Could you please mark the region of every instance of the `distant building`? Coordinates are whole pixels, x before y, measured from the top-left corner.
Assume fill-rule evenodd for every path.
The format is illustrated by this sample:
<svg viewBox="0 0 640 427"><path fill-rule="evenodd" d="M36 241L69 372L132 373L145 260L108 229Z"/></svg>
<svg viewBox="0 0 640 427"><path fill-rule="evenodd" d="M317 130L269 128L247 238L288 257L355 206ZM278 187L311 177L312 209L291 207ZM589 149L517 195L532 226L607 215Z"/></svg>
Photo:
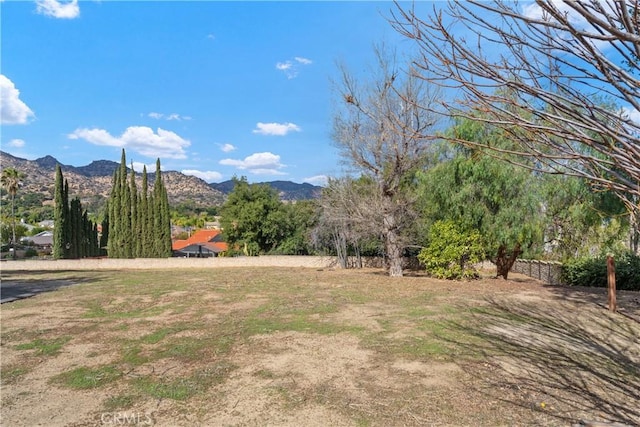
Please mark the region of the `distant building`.
<svg viewBox="0 0 640 427"><path fill-rule="evenodd" d="M191 235L188 239L182 240L173 240L172 245L173 255L179 257L214 257L223 252L227 251L228 247L226 242L222 241L222 234L220 230L200 230Z"/></svg>
<svg viewBox="0 0 640 427"><path fill-rule="evenodd" d="M53 231L47 230L32 236L27 236L22 238L21 241L24 243L30 242L41 252L49 252L52 250L53 242Z"/></svg>

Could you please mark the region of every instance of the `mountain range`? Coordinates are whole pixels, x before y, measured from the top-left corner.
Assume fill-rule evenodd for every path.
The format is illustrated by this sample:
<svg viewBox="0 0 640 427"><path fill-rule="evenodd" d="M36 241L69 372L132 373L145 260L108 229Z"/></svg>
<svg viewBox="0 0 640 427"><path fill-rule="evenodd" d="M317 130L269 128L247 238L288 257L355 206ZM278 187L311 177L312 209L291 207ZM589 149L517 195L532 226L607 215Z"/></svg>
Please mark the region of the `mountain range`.
<svg viewBox="0 0 640 427"><path fill-rule="evenodd" d="M119 163L106 160L97 160L85 166L77 167L63 164L50 155L34 160L29 160L17 157L0 150L0 170L7 168L13 168L25 174L21 188L21 192L28 193L39 193L44 195L47 200L54 200L55 167L60 164L64 177L69 182L70 196L82 199L89 199L98 197L108 198L112 185L112 178L115 170L119 167ZM171 204L189 201L202 206L219 206L224 202L226 195L233 190L233 181L208 184L202 179L175 171L162 171L163 180ZM315 198L319 197L321 188L307 183L300 184L287 181L265 182L277 191L281 199L290 201ZM151 188L155 179L155 173L148 174L149 186Z"/></svg>

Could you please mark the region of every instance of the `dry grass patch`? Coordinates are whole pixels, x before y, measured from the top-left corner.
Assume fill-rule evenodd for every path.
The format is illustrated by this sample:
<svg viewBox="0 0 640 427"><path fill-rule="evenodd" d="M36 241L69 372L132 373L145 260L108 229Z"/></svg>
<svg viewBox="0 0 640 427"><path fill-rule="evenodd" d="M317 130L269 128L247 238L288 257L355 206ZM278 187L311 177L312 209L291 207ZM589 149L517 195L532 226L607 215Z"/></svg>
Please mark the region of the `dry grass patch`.
<svg viewBox="0 0 640 427"><path fill-rule="evenodd" d="M2 424L15 426L46 425L96 425L105 413L121 412L149 416L156 425L346 425L565 425L584 419L640 424L639 402L640 326L628 317L609 314L594 303L594 295L583 290L551 288L517 275L510 282L486 278L481 281L458 283L420 277L388 278L375 269L358 271L264 268L183 271L10 272L1 279L44 286L49 279L69 285L36 297L2 306ZM620 293L620 304L629 313L640 310L633 302L634 294Z"/></svg>

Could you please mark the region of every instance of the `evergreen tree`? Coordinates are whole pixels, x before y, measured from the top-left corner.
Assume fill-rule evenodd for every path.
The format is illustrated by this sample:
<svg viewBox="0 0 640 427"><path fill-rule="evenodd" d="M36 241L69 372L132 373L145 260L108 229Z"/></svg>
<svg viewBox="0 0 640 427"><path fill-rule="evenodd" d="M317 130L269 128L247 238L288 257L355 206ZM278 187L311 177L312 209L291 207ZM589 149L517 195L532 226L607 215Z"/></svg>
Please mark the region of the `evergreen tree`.
<svg viewBox="0 0 640 427"><path fill-rule="evenodd" d="M65 178L64 183L64 190L62 194L62 200L65 218L64 226L63 230L64 234L64 240L65 244L64 251L64 258L70 258L71 238L71 227L72 227L70 215L69 196L69 185L67 180Z"/></svg>
<svg viewBox="0 0 640 427"><path fill-rule="evenodd" d="M143 168L142 183L141 193L140 197L141 201L139 211L141 231L140 242L142 247L141 250L141 257L153 257L153 252L152 239L151 239L153 228L153 213L149 206L148 179L146 164Z"/></svg>
<svg viewBox="0 0 640 427"><path fill-rule="evenodd" d="M130 213L131 217L130 236L131 236L130 241L131 257L139 257L140 255L139 245L140 239L140 232L138 224L138 203L139 203L135 178L135 172L133 168L133 163L131 164L130 183L130 187L129 194L131 211Z"/></svg>
<svg viewBox="0 0 640 427"><path fill-rule="evenodd" d="M154 185L154 209L155 213L154 220L154 242L156 257L171 257L171 235L170 216L168 198L162 179L160 163L160 159L156 160L156 173Z"/></svg>
<svg viewBox="0 0 640 427"><path fill-rule="evenodd" d="M80 199L76 197L69 203L68 199L69 191L69 186L67 181L63 177L60 166L56 165L54 229L53 248L53 255L55 259L66 258L82 258L95 255L98 241L97 232L97 227L89 220L87 211L83 211Z"/></svg>
<svg viewBox="0 0 640 427"><path fill-rule="evenodd" d="M119 177L121 181L120 186L121 193L120 196L121 202L119 220L122 221L121 228L122 233L119 235L122 249L122 258L132 258L132 245L133 247L131 213L132 209L131 204L131 192L127 180L126 158L124 148L122 154Z"/></svg>
<svg viewBox="0 0 640 427"><path fill-rule="evenodd" d="M65 207L63 198L64 190L64 181L60 165L58 163L56 166L55 191L54 202L55 202L54 213L54 229L52 255L56 259L60 259L65 257L65 244L66 246L65 235L66 222Z"/></svg>
<svg viewBox="0 0 640 427"><path fill-rule="evenodd" d="M114 172L112 189L108 204L107 214L108 224L106 230L108 234L107 244L109 257L114 258L149 257L171 257L171 228L168 198L160 170L160 159L156 163L156 174L153 191L149 194L147 170L144 166L142 177L142 187L139 194L135 180L135 173L132 168L130 178L127 180L126 157L123 149L120 167Z"/></svg>
<svg viewBox="0 0 640 427"><path fill-rule="evenodd" d="M121 258L120 247L120 240L119 233L121 228L121 224L119 220L120 204L120 190L119 169L114 170L113 185L108 205L109 227L109 232L107 244L108 256L111 258Z"/></svg>
<svg viewBox="0 0 640 427"><path fill-rule="evenodd" d="M68 253L67 258L76 259L80 258L80 250L81 234L82 230L81 226L80 203L79 199L75 198L71 202L69 212L69 230L70 238L68 248Z"/></svg>
<svg viewBox="0 0 640 427"><path fill-rule="evenodd" d="M109 201L107 201L105 212L105 216L101 224L101 233L99 243L99 250L98 255L102 255L102 251L107 248L108 243L109 239L110 229L109 231L110 226L109 222L111 221L109 216L110 212Z"/></svg>

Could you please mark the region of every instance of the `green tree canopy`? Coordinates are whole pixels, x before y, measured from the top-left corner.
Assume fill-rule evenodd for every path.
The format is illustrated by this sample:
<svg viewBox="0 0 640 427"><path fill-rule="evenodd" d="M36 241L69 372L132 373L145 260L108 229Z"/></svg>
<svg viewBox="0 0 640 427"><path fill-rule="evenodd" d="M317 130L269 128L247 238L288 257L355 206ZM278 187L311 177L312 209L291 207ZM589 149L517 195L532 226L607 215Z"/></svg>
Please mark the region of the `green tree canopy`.
<svg viewBox="0 0 640 427"><path fill-rule="evenodd" d="M287 237L286 228L286 216L282 209L282 205L275 190L266 184L249 184L244 176L240 179L234 178L235 184L234 188L221 208L221 222L226 240L230 248L242 251L249 255L255 255L267 253L277 248L280 243Z"/></svg>

